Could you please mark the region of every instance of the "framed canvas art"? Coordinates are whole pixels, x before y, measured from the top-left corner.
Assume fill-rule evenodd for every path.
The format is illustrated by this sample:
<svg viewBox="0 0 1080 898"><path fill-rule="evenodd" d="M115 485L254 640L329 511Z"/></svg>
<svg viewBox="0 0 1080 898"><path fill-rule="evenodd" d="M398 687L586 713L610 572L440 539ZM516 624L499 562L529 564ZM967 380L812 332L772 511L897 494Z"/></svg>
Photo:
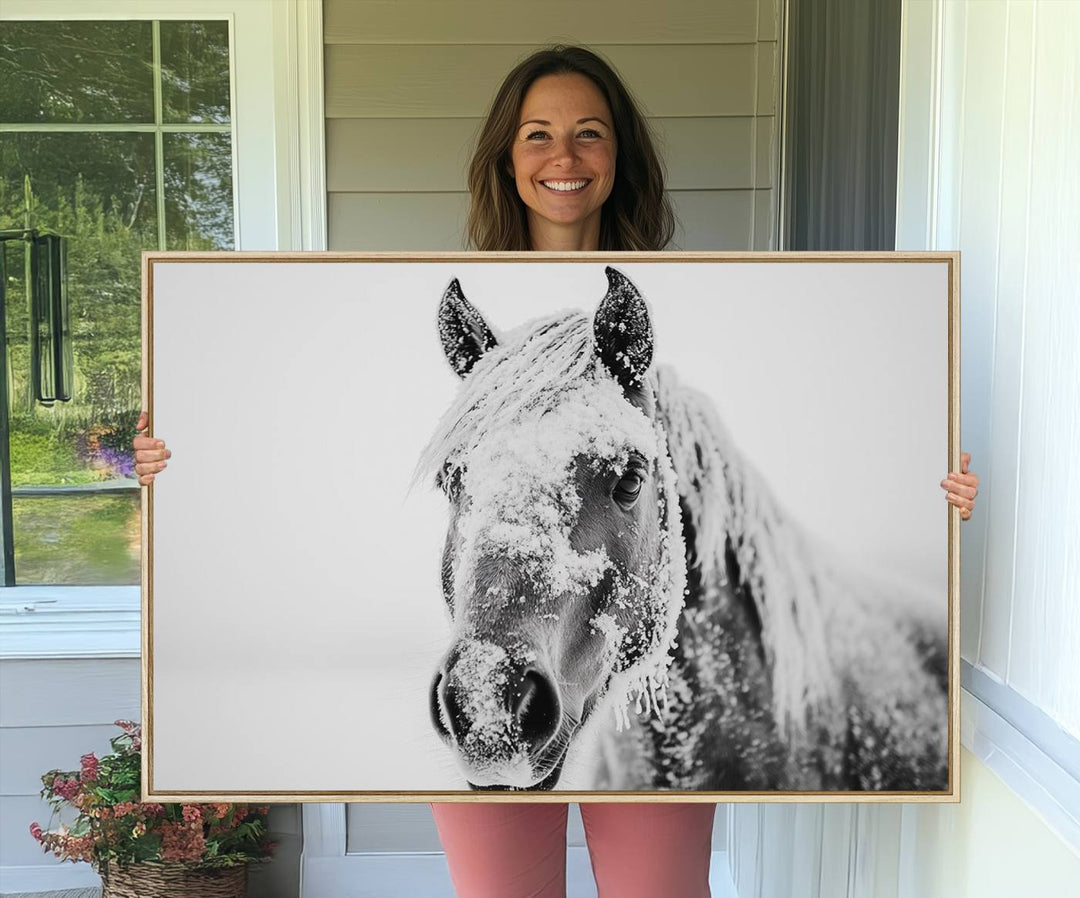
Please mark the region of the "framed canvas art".
<svg viewBox="0 0 1080 898"><path fill-rule="evenodd" d="M143 493L144 793L147 800L351 801L525 800L958 801L958 522L937 483L959 464L959 256L955 253L650 253L526 254L148 253L144 255L144 399L153 433L172 449L170 464Z"/></svg>

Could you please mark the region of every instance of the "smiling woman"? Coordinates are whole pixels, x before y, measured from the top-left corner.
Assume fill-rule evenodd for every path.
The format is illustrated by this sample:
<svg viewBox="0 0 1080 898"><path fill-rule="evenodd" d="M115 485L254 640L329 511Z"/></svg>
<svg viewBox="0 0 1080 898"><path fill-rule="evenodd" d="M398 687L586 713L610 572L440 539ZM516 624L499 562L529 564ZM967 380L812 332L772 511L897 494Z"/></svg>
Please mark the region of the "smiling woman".
<svg viewBox="0 0 1080 898"><path fill-rule="evenodd" d="M527 208L528 227L534 246L538 240L567 251L581 251L585 246L598 244L603 206L613 187L617 148L610 110L601 92L592 81L580 74L557 74L539 78L527 91L520 114L522 121L511 149L511 170L520 198Z"/></svg>
<svg viewBox="0 0 1080 898"><path fill-rule="evenodd" d="M471 200L468 224L469 246L482 251L560 250L565 251L607 250L611 251L662 250L671 242L676 222L664 186L664 174L646 119L632 95L612 69L596 55L582 47L556 47L532 54L509 73L496 95L480 133L467 177Z"/></svg>

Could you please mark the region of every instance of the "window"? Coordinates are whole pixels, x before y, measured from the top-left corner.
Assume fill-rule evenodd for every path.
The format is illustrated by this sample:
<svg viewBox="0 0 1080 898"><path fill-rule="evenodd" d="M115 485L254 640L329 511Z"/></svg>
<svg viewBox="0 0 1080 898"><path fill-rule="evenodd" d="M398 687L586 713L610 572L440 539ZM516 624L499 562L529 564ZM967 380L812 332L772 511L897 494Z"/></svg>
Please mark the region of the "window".
<svg viewBox="0 0 1080 898"><path fill-rule="evenodd" d="M143 250L222 250L236 247L229 21L191 21L175 20L5 22L0 42L0 230L4 235L6 365L8 374L11 504L9 551L13 549L14 571L5 570L8 584L138 584L140 577L139 493L130 446L141 403L140 254ZM30 316L27 303L27 244L22 234L50 232L66 237L68 305L74 379L70 402L37 402L30 376Z"/></svg>

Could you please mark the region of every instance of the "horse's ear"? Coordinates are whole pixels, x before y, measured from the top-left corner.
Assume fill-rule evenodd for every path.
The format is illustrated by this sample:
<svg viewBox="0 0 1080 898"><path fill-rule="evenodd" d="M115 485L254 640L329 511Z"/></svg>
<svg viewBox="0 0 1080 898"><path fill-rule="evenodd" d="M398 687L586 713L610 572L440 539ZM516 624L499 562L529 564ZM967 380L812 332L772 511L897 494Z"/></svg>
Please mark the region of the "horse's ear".
<svg viewBox="0 0 1080 898"><path fill-rule="evenodd" d="M641 388L653 357L653 336L647 304L633 283L620 272L609 266L605 270L608 280L608 289L594 316L593 329L597 352L604 365L626 390L637 390Z"/></svg>
<svg viewBox="0 0 1080 898"><path fill-rule="evenodd" d="M447 359L459 377L464 378L483 354L497 344L494 334L481 315L466 299L458 281L455 277L444 293L438 309L438 331Z"/></svg>

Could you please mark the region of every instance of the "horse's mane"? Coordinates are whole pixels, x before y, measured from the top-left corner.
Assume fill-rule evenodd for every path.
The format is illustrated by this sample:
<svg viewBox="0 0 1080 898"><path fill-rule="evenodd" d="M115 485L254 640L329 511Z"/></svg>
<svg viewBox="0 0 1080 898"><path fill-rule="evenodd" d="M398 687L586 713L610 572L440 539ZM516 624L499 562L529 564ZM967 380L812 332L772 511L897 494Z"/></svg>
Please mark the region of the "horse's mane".
<svg viewBox="0 0 1080 898"><path fill-rule="evenodd" d="M584 377L597 363L590 320L581 312L567 311L531 322L498 337L497 345L484 354L467 377L453 403L442 416L417 465L415 479L433 475L447 465L453 467L456 460L478 445L486 435L508 425L524 411L554 408L561 393Z"/></svg>
<svg viewBox="0 0 1080 898"><path fill-rule="evenodd" d="M656 371L657 410L667 434L681 501L691 516L696 542L689 554L700 568L702 587L726 583L728 576L727 547L735 554L740 584L747 588L762 624L762 643L771 672L774 710L780 729L792 735L802 734L810 723L840 700L840 680L827 631L834 611L823 604L823 592L834 586L831 571L821 563L819 552L799 526L782 512L759 473L740 455L708 396L680 384L670 368L663 366Z"/></svg>

